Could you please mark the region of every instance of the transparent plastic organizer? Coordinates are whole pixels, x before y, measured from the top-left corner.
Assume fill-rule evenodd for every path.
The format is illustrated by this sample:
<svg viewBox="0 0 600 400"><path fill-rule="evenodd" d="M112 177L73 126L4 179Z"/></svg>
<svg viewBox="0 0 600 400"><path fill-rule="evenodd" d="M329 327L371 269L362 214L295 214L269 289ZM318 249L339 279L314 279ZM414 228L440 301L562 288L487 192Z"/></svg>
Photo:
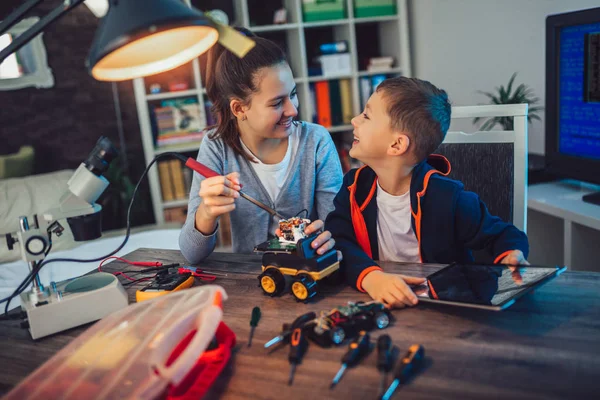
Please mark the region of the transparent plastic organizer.
<svg viewBox="0 0 600 400"><path fill-rule="evenodd" d="M214 336L222 318L221 301L227 298L225 290L216 284L184 290L132 305L103 319L86 331L30 375L7 395L5 399L152 399L163 395L168 385L178 385L206 349ZM182 339L192 330L197 330L186 349L170 365L166 365L167 358Z"/></svg>

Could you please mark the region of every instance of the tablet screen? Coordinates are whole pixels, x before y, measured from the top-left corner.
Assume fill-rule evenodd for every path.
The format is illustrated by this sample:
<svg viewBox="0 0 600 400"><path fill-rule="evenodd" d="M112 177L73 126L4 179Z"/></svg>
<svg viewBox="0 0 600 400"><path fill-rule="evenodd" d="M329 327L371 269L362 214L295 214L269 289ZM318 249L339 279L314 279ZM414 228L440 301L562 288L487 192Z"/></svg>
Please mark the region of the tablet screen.
<svg viewBox="0 0 600 400"><path fill-rule="evenodd" d="M452 264L426 277L427 281L422 285L412 288L417 296L429 299L492 306L499 306L521 295L543 281L547 278L555 276L564 270L557 267L526 266L512 267L501 265L480 265Z"/></svg>

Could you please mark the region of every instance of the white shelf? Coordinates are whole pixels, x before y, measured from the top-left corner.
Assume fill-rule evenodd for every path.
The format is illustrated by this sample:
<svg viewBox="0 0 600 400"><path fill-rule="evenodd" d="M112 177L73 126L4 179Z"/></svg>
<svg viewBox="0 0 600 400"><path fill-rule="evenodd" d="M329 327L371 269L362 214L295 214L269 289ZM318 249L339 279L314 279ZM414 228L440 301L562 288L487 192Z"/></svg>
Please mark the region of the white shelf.
<svg viewBox="0 0 600 400"><path fill-rule="evenodd" d="M358 74L359 77L376 75L385 74L383 75L394 74L399 74L403 71L402 70L401 68L392 68L390 69L378 71L369 71L365 70L363 71L359 71Z"/></svg>
<svg viewBox="0 0 600 400"><path fill-rule="evenodd" d="M307 28L318 27L331 26L346 25L350 23L350 19L340 19L336 20L319 21L311 22L304 22L302 23L302 27Z"/></svg>
<svg viewBox="0 0 600 400"><path fill-rule="evenodd" d="M398 19L398 15L389 15L391 16L370 17L358 18L354 18L352 21L356 24L365 23L380 22L395 21Z"/></svg>
<svg viewBox="0 0 600 400"><path fill-rule="evenodd" d="M175 208L188 205L188 199L186 198L187 199L182 199L164 202L163 201L162 206L164 209Z"/></svg>
<svg viewBox="0 0 600 400"><path fill-rule="evenodd" d="M266 25L249 27L248 29L250 29L253 33L270 32L274 32L287 30L296 29L298 28L299 24L295 23L289 23L285 24L280 24Z"/></svg>
<svg viewBox="0 0 600 400"><path fill-rule="evenodd" d="M326 128L330 133L340 132L353 130L353 126L351 124L347 124L347 125L334 126Z"/></svg>
<svg viewBox="0 0 600 400"><path fill-rule="evenodd" d="M201 141L197 141L193 142L178 144L155 148L154 153L156 154L160 154L168 152L183 152L198 151Z"/></svg>
<svg viewBox="0 0 600 400"><path fill-rule="evenodd" d="M307 77L307 82L315 82L332 80L343 79L349 79L353 77L353 75L352 74L348 75L344 75L326 76L321 75L319 76L312 76L308 78Z"/></svg>
<svg viewBox="0 0 600 400"><path fill-rule="evenodd" d="M189 90L185 90L172 92L168 92L152 94L147 94L145 98L149 101L154 100L158 100L176 98L182 97L197 96L200 91L201 94L204 90L193 89Z"/></svg>
<svg viewBox="0 0 600 400"><path fill-rule="evenodd" d="M533 185L528 187L528 235L530 247L529 261L533 264L544 265L566 265L570 270L581 271L592 271L600 272L597 261L600 256L600 206L584 202L582 196L600 190L600 186L585 184L576 181L568 180Z"/></svg>
<svg viewBox="0 0 600 400"><path fill-rule="evenodd" d="M313 82L349 79L351 87L351 101L353 115L357 115L361 110L360 78L378 74L400 74L411 77L410 34L407 7L407 0L396 0L397 15L376 17L355 18L353 11L353 0L346 0L347 18L323 21L306 22L302 21L302 0L284 0L283 4L288 11L290 23L274 25L250 26L250 16L247 0L222 0L232 2L236 23L249 29L258 35L269 37L280 37L285 44L298 91L300 113L305 120L311 120L311 113L314 108L310 88ZM179 97L196 96L201 104L206 101L206 93L201 78L199 61L195 58L192 62L193 83L194 89L182 91L151 94L146 93L146 86L143 79L134 79L134 88L143 146L147 165L156 155L168 152L196 152L201 142L196 142L157 148L154 145L148 102ZM343 40L348 42L352 73L333 76L308 76L308 68L312 61L307 58L315 46L328 40L338 41ZM373 36L378 37L380 56L393 56L397 66L385 71L359 71L359 66L365 61L361 58L371 52L363 52L358 47L357 34L372 27L364 27L365 23L373 23ZM158 168L150 168L148 175L156 223L164 223L164 209L187 204L187 201L163 202L158 172ZM333 134L353 130L352 125L347 124L326 128ZM322 39L316 31L320 28L327 28L327 39ZM202 118L206 118L201 106ZM191 0L184 0L188 5Z"/></svg>

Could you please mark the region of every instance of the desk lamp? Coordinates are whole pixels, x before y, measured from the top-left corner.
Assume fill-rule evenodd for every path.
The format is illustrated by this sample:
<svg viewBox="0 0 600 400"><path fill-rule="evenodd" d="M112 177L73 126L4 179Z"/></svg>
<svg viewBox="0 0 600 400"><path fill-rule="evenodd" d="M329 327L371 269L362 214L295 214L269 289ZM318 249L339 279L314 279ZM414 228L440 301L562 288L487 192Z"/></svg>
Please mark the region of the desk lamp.
<svg viewBox="0 0 600 400"><path fill-rule="evenodd" d="M232 28L215 21L200 11L189 7L180 0L110 0L108 12L101 20L85 64L89 72L95 79L103 81L121 81L155 74L169 70L186 63L202 54L218 41L225 47L242 58L254 45L254 41ZM77 6L85 0L65 0L0 52L0 63L10 55L25 45L52 23ZM0 36L23 18L23 16L43 0L27 0L0 23Z"/></svg>

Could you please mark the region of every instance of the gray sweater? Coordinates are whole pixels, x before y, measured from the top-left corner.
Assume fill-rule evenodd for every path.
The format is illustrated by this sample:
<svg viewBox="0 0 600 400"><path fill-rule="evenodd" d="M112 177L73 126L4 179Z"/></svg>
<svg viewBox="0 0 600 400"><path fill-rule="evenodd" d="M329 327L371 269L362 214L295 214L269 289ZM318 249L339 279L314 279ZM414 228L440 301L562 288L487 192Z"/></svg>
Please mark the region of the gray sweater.
<svg viewBox="0 0 600 400"><path fill-rule="evenodd" d="M210 140L207 134L200 145L197 160L222 175L237 171L245 193L277 210L281 214L286 217L294 216L304 209L308 210L310 220L320 219L324 221L333 207L333 199L341 187L342 179L342 171L337 151L328 131L319 125L302 122L298 149L291 161L291 170L277 199L273 202L257 176L249 161L237 154L220 139ZM243 198L237 198L236 209L230 213L233 248L234 253L251 253L254 246L267 240L271 225L277 222L268 213ZM201 200L198 194L201 181L205 178L194 172L190 193L187 218L179 236L179 243L182 254L191 263L199 263L212 253L216 243L216 231L207 237L195 229L195 214Z"/></svg>

